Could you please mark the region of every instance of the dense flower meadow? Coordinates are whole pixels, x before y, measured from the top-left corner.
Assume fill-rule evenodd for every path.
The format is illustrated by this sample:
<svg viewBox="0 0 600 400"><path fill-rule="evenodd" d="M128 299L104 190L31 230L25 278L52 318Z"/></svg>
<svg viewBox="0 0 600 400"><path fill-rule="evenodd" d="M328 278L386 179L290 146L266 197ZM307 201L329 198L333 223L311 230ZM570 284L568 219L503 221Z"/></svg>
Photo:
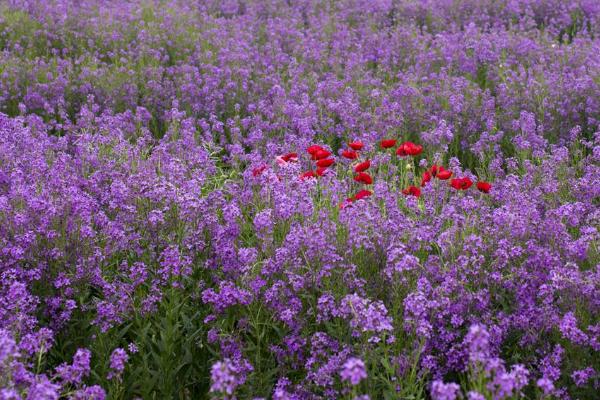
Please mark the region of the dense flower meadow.
<svg viewBox="0 0 600 400"><path fill-rule="evenodd" d="M415 400L600 399L600 2L596 0L146 0L0 0L0 400L203 399L347 400L410 399Z"/></svg>

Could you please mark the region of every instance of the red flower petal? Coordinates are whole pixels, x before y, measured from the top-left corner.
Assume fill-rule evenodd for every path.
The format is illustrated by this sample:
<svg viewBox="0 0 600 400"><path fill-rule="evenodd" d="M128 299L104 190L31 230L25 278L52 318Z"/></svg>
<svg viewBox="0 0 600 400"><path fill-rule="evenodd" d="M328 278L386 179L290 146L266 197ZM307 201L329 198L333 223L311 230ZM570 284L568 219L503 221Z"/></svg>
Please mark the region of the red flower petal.
<svg viewBox="0 0 600 400"><path fill-rule="evenodd" d="M355 194L356 195L352 198L355 200L359 200L363 199L372 195L372 192L368 190L362 190Z"/></svg>
<svg viewBox="0 0 600 400"><path fill-rule="evenodd" d="M315 172L311 170L309 170L300 175L300 179L302 180L311 178L315 178L316 176Z"/></svg>
<svg viewBox="0 0 600 400"><path fill-rule="evenodd" d="M286 154L280 157L282 159L287 162L296 162L298 158L298 154L294 152Z"/></svg>
<svg viewBox="0 0 600 400"><path fill-rule="evenodd" d="M451 185L454 189L459 190L466 190L472 186L473 182L467 177L463 177L465 178L456 178L451 180Z"/></svg>
<svg viewBox="0 0 600 400"><path fill-rule="evenodd" d="M409 153L407 153L405 148L404 145L400 145L396 151L396 155L400 157L403 157L407 155Z"/></svg>
<svg viewBox="0 0 600 400"><path fill-rule="evenodd" d="M390 148L395 146L397 141L394 139L385 139L380 142L382 148Z"/></svg>
<svg viewBox="0 0 600 400"><path fill-rule="evenodd" d="M448 179L452 176L452 172L447 170L443 170L440 166L440 168L435 176L439 179L443 180L447 180Z"/></svg>
<svg viewBox="0 0 600 400"><path fill-rule="evenodd" d="M363 172L370 168L371 163L370 160L366 160L366 161L360 163L355 166L355 172Z"/></svg>
<svg viewBox="0 0 600 400"><path fill-rule="evenodd" d="M421 193L420 189L418 187L414 186L411 186L401 192L406 195L411 195L416 197L420 197Z"/></svg>
<svg viewBox="0 0 600 400"><path fill-rule="evenodd" d="M343 151L342 151L341 155L345 158L353 160L358 158L358 153L355 151L349 150L345 150Z"/></svg>
<svg viewBox="0 0 600 400"><path fill-rule="evenodd" d="M356 151L361 150L364 146L363 142L359 141L356 141L349 143L349 147Z"/></svg>
<svg viewBox="0 0 600 400"><path fill-rule="evenodd" d="M262 166L254 168L252 171L253 176L255 177L261 175L267 167L267 165L262 165Z"/></svg>
<svg viewBox="0 0 600 400"><path fill-rule="evenodd" d="M321 160L327 158L331 155L331 152L328 151L324 149L319 149L321 150L317 150L312 156L312 160Z"/></svg>
<svg viewBox="0 0 600 400"><path fill-rule="evenodd" d="M421 186L423 187L430 181L432 177L430 173L426 171L426 172L423 173L423 176L421 182Z"/></svg>
<svg viewBox="0 0 600 400"><path fill-rule="evenodd" d="M321 146L317 145L312 145L307 148L307 153L311 155L313 155L317 153L317 151L322 150L324 150Z"/></svg>
<svg viewBox="0 0 600 400"><path fill-rule="evenodd" d="M316 169L316 175L319 176L323 176L327 170L327 167L321 167Z"/></svg>
<svg viewBox="0 0 600 400"><path fill-rule="evenodd" d="M355 181L369 185L373 183L373 181L372 177L368 174L364 172L359 172L354 178Z"/></svg>
<svg viewBox="0 0 600 400"><path fill-rule="evenodd" d="M478 190L484 193L489 193L492 187L492 185L488 182L482 181L478 181L480 182L477 182L476 186Z"/></svg>
<svg viewBox="0 0 600 400"><path fill-rule="evenodd" d="M334 164L335 160L333 159L320 159L320 160L316 162L316 164L318 167L322 167L326 168Z"/></svg>

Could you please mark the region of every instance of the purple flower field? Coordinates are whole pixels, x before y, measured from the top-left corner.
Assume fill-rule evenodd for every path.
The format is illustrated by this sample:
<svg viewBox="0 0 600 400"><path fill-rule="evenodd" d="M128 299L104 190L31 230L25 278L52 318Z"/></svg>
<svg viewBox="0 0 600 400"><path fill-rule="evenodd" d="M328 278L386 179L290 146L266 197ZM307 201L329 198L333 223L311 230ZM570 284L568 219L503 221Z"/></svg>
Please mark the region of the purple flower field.
<svg viewBox="0 0 600 400"><path fill-rule="evenodd" d="M600 0L0 0L0 400L116 399L435 400L600 399Z"/></svg>

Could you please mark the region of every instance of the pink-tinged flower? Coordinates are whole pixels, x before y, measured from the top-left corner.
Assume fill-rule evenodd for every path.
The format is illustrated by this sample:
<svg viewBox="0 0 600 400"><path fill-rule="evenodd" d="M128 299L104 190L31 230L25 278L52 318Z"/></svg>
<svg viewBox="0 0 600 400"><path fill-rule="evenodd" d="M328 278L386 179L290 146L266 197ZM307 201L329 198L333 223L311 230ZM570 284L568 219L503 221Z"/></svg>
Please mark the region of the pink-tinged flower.
<svg viewBox="0 0 600 400"><path fill-rule="evenodd" d="M324 175L327 170L327 167L318 167L315 172L317 176L321 177L322 176Z"/></svg>
<svg viewBox="0 0 600 400"><path fill-rule="evenodd" d="M265 171L268 166L267 165L264 165L257 167L252 170L252 173L254 177L256 177L260 175Z"/></svg>
<svg viewBox="0 0 600 400"><path fill-rule="evenodd" d="M484 193L489 193L492 187L493 186L489 183L484 181L481 181L477 182L476 186L478 190Z"/></svg>
<svg viewBox="0 0 600 400"><path fill-rule="evenodd" d="M395 146L397 141L394 139L383 139L385 140L381 140L380 144L382 148L387 149L387 148L391 148Z"/></svg>
<svg viewBox="0 0 600 400"><path fill-rule="evenodd" d="M406 155L413 156L417 155L423 152L423 145L418 145L414 143L410 142L405 142L400 145L396 151L396 154L401 157L408 156Z"/></svg>
<svg viewBox="0 0 600 400"><path fill-rule="evenodd" d="M373 181L372 177L368 174L364 172L359 172L354 178L355 181L361 183L369 185L373 183Z"/></svg>
<svg viewBox="0 0 600 400"><path fill-rule="evenodd" d="M418 187L414 186L411 186L406 189L405 189L401 192L405 195L411 195L417 197L417 198L420 197L421 193L420 189Z"/></svg>
<svg viewBox="0 0 600 400"><path fill-rule="evenodd" d="M321 159L316 162L316 165L319 167L325 168L329 167L334 164L335 160L333 159Z"/></svg>
<svg viewBox="0 0 600 400"><path fill-rule="evenodd" d="M355 166L355 172L363 172L370 168L371 163L370 160L366 160L366 161L360 163Z"/></svg>
<svg viewBox="0 0 600 400"><path fill-rule="evenodd" d="M348 150L344 150L341 154L343 157L348 159L353 160L358 158L358 154L356 151Z"/></svg>
<svg viewBox="0 0 600 400"><path fill-rule="evenodd" d="M290 153L289 153L282 156L281 157L284 161L289 162L297 162L298 158L298 154L294 152Z"/></svg>
<svg viewBox="0 0 600 400"><path fill-rule="evenodd" d="M362 150L363 146L364 148L364 143L360 141L355 141L350 143L349 142L349 147L356 151Z"/></svg>
<svg viewBox="0 0 600 400"><path fill-rule="evenodd" d="M463 177L465 178L456 178L451 180L451 185L454 189L459 190L466 190L472 186L473 182L467 177Z"/></svg>
<svg viewBox="0 0 600 400"><path fill-rule="evenodd" d="M368 197L372 195L372 192L369 190L361 190L354 195L353 200L357 201Z"/></svg>
<svg viewBox="0 0 600 400"><path fill-rule="evenodd" d="M430 181L432 177L430 173L427 171L426 170L423 174L421 182L421 187L423 187Z"/></svg>

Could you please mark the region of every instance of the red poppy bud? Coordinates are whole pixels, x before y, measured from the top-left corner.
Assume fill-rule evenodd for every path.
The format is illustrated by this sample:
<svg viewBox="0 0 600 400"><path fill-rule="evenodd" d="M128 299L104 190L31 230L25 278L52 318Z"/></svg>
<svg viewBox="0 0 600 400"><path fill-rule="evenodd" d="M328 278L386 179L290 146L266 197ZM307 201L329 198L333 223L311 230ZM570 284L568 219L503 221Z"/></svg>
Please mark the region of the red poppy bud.
<svg viewBox="0 0 600 400"><path fill-rule="evenodd" d="M321 160L329 157L331 154L330 152L324 149L321 149L317 151L317 152L313 154L311 158L314 160Z"/></svg>
<svg viewBox="0 0 600 400"><path fill-rule="evenodd" d="M343 157L348 159L353 160L358 158L358 154L356 151L348 150L344 150L341 154Z"/></svg>
<svg viewBox="0 0 600 400"><path fill-rule="evenodd" d="M352 198L355 200L360 200L368 197L372 195L372 192L368 190L362 190L355 194L356 195Z"/></svg>
<svg viewBox="0 0 600 400"><path fill-rule="evenodd" d="M421 193L420 189L414 186L411 186L401 192L405 195L411 195L416 197L420 197Z"/></svg>
<svg viewBox="0 0 600 400"><path fill-rule="evenodd" d="M451 180L451 185L454 189L459 190L466 190L471 187L473 182L467 177L463 177L465 178L456 178Z"/></svg>
<svg viewBox="0 0 600 400"><path fill-rule="evenodd" d="M324 150L321 146L317 145L312 145L307 148L307 153L311 155L313 155L317 153L317 151L322 150Z"/></svg>
<svg viewBox="0 0 600 400"><path fill-rule="evenodd" d="M368 174L364 172L359 172L354 178L355 181L369 185L373 183L373 181L372 177Z"/></svg>
<svg viewBox="0 0 600 400"><path fill-rule="evenodd" d="M382 148L390 148L395 146L397 141L394 139L385 139L380 142Z"/></svg>
<svg viewBox="0 0 600 400"><path fill-rule="evenodd" d="M370 168L371 163L370 160L366 160L366 161L360 163L356 165L355 170L355 172L363 172Z"/></svg>
<svg viewBox="0 0 600 400"><path fill-rule="evenodd" d="M318 161L317 160L316 165L319 167L326 168L334 164L335 160L333 159L322 159Z"/></svg>
<svg viewBox="0 0 600 400"><path fill-rule="evenodd" d="M484 193L489 193L491 189L492 185L489 183L484 181L481 181L477 182L476 186L478 190Z"/></svg>
<svg viewBox="0 0 600 400"><path fill-rule="evenodd" d="M445 170L440 167L436 175L437 178L441 180L446 180L448 179L452 176L452 172L447 170Z"/></svg>
<svg viewBox="0 0 600 400"><path fill-rule="evenodd" d="M426 172L423 173L423 176L421 182L421 186L423 187L430 181L432 177L430 173L426 171Z"/></svg>
<svg viewBox="0 0 600 400"><path fill-rule="evenodd" d="M363 142L359 141L355 141L350 143L349 142L349 147L356 151L357 151L361 150L364 146Z"/></svg>

